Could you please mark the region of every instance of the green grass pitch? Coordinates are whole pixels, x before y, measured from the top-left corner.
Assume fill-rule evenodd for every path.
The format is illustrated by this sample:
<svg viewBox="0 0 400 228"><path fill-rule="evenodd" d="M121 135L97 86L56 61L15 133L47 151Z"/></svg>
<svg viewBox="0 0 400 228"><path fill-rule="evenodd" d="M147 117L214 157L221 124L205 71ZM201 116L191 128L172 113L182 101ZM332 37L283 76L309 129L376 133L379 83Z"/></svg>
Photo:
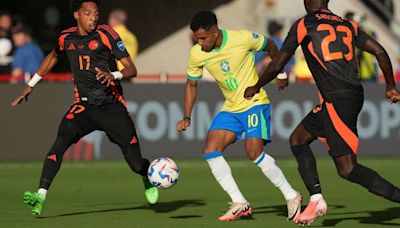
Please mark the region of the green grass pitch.
<svg viewBox="0 0 400 228"><path fill-rule="evenodd" d="M159 204L152 206L147 205L144 197L143 188L140 178L131 172L126 164L122 161L93 162L89 163L77 162L64 162L49 192L42 216L34 217L22 202L22 192L36 190L41 169L41 162L0 162L0 227L158 227L188 228L195 227L298 227L294 223L286 221L286 203L278 190L264 177L259 169L248 160L240 159L227 158L240 188L255 210L252 218L223 223L216 218L228 209L228 197L217 184L210 171L206 162L200 159L186 160L176 160L181 172L179 181L175 187L160 192ZM400 227L400 204L393 203L371 194L359 186L347 182L339 178L332 162L328 157L318 158L318 167L324 195L328 205L328 214L315 222L312 227ZM359 162L372 168L396 185L400 185L400 158L364 158L359 159ZM297 165L294 159L278 158L278 162L291 184L305 196L304 207L308 200L308 195L297 171Z"/></svg>

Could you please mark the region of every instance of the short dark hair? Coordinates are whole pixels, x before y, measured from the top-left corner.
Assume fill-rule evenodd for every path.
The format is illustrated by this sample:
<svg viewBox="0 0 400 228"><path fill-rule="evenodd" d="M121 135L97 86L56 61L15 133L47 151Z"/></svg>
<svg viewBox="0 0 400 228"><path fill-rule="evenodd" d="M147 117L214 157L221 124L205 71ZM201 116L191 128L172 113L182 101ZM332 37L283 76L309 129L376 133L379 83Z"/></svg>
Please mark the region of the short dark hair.
<svg viewBox="0 0 400 228"><path fill-rule="evenodd" d="M16 28L13 32L13 34L20 33L26 34L27 35L32 36L33 32L31 28L27 26L21 26L23 27Z"/></svg>
<svg viewBox="0 0 400 228"><path fill-rule="evenodd" d="M212 11L208 10L201 10L194 14L194 15L191 20L190 24L190 28L193 32L198 30L198 29L202 28L206 30L209 30L212 26L217 25L217 18L215 14Z"/></svg>
<svg viewBox="0 0 400 228"><path fill-rule="evenodd" d="M85 2L94 2L99 8L100 4L100 0L71 0L70 3L70 12L73 13L81 8L82 4Z"/></svg>
<svg viewBox="0 0 400 228"><path fill-rule="evenodd" d="M6 15L11 17L12 16L11 11L10 11L6 9L1 9L0 12L0 16L2 16Z"/></svg>

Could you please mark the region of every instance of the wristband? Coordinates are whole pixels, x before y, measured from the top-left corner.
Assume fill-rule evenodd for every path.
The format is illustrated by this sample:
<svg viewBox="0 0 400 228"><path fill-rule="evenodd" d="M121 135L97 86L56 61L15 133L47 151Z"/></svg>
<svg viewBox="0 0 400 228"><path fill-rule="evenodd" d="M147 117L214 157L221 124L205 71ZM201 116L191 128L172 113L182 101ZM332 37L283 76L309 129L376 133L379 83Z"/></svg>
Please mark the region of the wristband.
<svg viewBox="0 0 400 228"><path fill-rule="evenodd" d="M111 73L114 77L115 80L121 80L123 77L122 73L119 71L113 71L115 72L111 72Z"/></svg>
<svg viewBox="0 0 400 228"><path fill-rule="evenodd" d="M35 74L30 80L27 84L28 85L33 88L42 78L42 76L41 76L36 73Z"/></svg>
<svg viewBox="0 0 400 228"><path fill-rule="evenodd" d="M191 118L187 116L183 118L183 120L188 119L190 122Z"/></svg>
<svg viewBox="0 0 400 228"><path fill-rule="evenodd" d="M284 72L279 74L278 74L277 78L281 80L287 79L288 78L286 72Z"/></svg>

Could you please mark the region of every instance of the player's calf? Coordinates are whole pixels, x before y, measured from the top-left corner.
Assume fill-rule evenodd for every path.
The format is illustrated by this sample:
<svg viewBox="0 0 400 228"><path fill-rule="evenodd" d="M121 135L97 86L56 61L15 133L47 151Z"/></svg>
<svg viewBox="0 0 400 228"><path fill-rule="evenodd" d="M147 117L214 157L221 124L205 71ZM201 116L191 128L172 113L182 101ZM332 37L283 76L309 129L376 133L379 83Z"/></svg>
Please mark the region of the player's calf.
<svg viewBox="0 0 400 228"><path fill-rule="evenodd" d="M371 169L367 167L357 164L350 173L346 179L352 182L359 184L367 189L372 193L383 197L391 201L395 202L400 203L400 189L381 177L378 173Z"/></svg>

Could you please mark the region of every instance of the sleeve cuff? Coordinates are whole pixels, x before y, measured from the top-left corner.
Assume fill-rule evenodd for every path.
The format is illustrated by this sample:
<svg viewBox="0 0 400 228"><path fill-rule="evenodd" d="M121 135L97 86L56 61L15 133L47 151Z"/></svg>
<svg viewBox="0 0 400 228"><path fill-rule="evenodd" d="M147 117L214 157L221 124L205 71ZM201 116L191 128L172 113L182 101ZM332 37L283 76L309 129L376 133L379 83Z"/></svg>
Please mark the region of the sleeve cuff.
<svg viewBox="0 0 400 228"><path fill-rule="evenodd" d="M263 43L261 47L258 51L262 51L265 47L268 41L267 36L266 38L263 34L264 39Z"/></svg>
<svg viewBox="0 0 400 228"><path fill-rule="evenodd" d="M198 76L194 76L187 74L187 78L191 80L197 81L201 79L202 77L202 75Z"/></svg>

